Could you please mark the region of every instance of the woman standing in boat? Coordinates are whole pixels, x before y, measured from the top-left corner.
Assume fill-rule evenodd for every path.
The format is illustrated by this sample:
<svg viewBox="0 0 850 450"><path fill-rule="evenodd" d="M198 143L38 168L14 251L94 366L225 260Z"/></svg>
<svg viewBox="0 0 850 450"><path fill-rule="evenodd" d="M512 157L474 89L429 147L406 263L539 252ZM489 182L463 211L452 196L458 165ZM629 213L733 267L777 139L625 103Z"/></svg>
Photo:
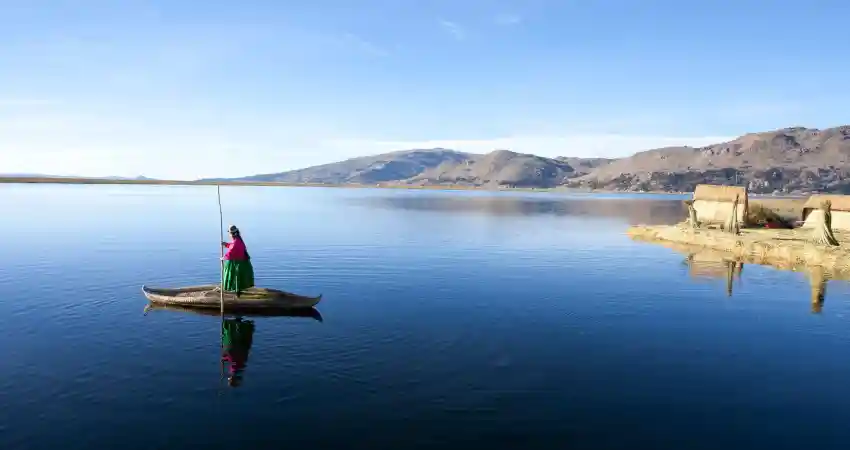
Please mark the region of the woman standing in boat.
<svg viewBox="0 0 850 450"><path fill-rule="evenodd" d="M222 246L227 249L222 258L223 262L223 288L225 291L234 292L238 294L247 289L254 286L254 274L252 264L245 244L241 236L239 229L235 226L231 225L228 230L232 240L230 243L222 242Z"/></svg>

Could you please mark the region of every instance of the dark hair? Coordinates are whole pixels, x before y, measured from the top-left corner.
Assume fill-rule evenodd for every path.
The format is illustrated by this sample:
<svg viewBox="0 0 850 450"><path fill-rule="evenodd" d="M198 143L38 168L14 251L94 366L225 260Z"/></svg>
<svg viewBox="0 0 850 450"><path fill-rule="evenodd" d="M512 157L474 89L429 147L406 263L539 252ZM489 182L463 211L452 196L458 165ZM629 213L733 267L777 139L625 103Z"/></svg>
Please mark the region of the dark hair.
<svg viewBox="0 0 850 450"><path fill-rule="evenodd" d="M235 225L231 225L228 231L232 236L237 237L241 237L240 231Z"/></svg>

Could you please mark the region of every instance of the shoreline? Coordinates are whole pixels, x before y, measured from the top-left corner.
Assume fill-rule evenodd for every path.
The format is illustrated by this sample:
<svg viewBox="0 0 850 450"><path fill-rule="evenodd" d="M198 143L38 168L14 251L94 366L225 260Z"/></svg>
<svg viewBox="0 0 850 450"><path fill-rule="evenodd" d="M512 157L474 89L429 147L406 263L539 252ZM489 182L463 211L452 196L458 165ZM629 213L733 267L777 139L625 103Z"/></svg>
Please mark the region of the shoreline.
<svg viewBox="0 0 850 450"><path fill-rule="evenodd" d="M130 179L115 179L80 177L0 177L0 184L61 184L84 185L152 185L175 186L230 186L253 187L309 187L371 189L443 190L492 191L500 192L507 191L532 192L559 192L581 194L593 194L666 195L675 196L693 194L691 192L647 191L642 192L634 191L592 190L557 187L552 188L494 187L458 185L417 185L395 184L342 184L308 183L249 181L174 180ZM748 194L752 198L761 198L781 200L786 199L804 199L810 194L796 195Z"/></svg>
<svg viewBox="0 0 850 450"><path fill-rule="evenodd" d="M344 184L242 181L186 180L116 179L76 177L49 178L45 177L0 177L0 184L63 184L86 185L152 185L175 186L229 186L252 187L307 187L330 188L379 189L438 190L492 191L497 192L509 191L532 192L560 192L590 194L637 194L668 195L687 195L687 192L682 193L661 191L645 192L594 190L577 189L561 187L548 188L520 187L497 187L454 185L417 185L395 184Z"/></svg>

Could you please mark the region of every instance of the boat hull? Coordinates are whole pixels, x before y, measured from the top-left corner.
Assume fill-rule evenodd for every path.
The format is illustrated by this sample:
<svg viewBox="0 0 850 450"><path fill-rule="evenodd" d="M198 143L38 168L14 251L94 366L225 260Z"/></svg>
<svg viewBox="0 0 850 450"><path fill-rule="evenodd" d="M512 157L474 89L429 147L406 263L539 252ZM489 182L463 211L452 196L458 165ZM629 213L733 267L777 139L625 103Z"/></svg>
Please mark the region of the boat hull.
<svg viewBox="0 0 850 450"><path fill-rule="evenodd" d="M319 310L311 307L312 308L299 308L295 309L289 308L269 308L250 310L228 310L228 315L249 318L285 317L298 319L303 318L323 322L323 318ZM180 306L149 303L145 306L144 313L146 315L153 311L165 311L194 314L198 315L219 317L220 313L220 309L206 308L195 308Z"/></svg>
<svg viewBox="0 0 850 450"><path fill-rule="evenodd" d="M143 293L152 305L178 306L185 308L210 309L220 309L222 300L226 311L253 311L299 309L309 309L317 305L321 300L323 296L310 297L273 289L261 288L250 288L237 295L231 292L224 292L223 296L217 285L204 285L179 288L154 288L142 286Z"/></svg>

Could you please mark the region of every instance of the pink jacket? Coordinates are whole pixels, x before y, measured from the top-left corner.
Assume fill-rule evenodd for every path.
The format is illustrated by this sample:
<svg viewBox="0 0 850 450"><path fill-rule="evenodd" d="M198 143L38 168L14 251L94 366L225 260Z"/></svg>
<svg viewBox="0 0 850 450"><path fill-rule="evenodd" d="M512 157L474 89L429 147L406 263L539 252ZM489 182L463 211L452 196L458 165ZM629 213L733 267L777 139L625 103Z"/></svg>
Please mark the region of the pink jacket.
<svg viewBox="0 0 850 450"><path fill-rule="evenodd" d="M229 352L222 357L222 361L229 363L229 372L232 376L236 374L246 367L247 356L243 355L235 355Z"/></svg>
<svg viewBox="0 0 850 450"><path fill-rule="evenodd" d="M226 244L226 250L222 259L225 260L247 260L247 250L244 242L241 237L237 237L231 242Z"/></svg>

